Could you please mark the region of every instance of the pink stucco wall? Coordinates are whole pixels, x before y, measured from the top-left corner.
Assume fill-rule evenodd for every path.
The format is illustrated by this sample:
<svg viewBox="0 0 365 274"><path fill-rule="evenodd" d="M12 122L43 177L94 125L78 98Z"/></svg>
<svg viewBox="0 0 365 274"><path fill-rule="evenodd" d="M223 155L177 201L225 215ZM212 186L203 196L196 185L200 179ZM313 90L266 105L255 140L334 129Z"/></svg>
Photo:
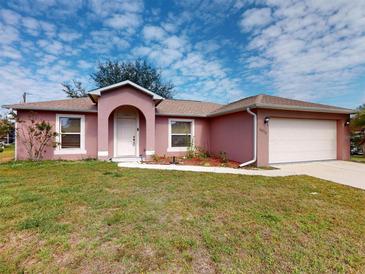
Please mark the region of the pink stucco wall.
<svg viewBox="0 0 365 274"><path fill-rule="evenodd" d="M155 147L155 104L151 96L145 94L131 86L124 86L115 90L105 91L100 98L99 96L98 105L98 153L108 151L108 156L99 156L98 159L107 159L112 157L110 142L110 137L111 133L110 131L111 123L109 118L113 111L119 107L129 105L135 107L142 113L145 118L146 123L145 124L146 131L145 138L145 149L148 151L154 151Z"/></svg>
<svg viewBox="0 0 365 274"><path fill-rule="evenodd" d="M310 119L333 120L337 120L337 160L349 160L350 156L350 132L349 127L345 127L345 122L349 120L350 116L347 114L341 114L321 113L309 112L291 111L268 109L257 109L258 123L258 128L257 132L258 136L257 164L259 166L267 166L269 163L269 126L264 123L265 117L276 118Z"/></svg>
<svg viewBox="0 0 365 274"><path fill-rule="evenodd" d="M53 147L48 147L44 159L66 159L71 160L91 158L108 159L113 157L114 135L114 111L122 106L132 106L138 109L140 119L139 146L140 154L146 156L146 151L160 155L182 155L186 152L168 152L168 118L180 119L177 117L155 116L155 103L151 97L129 86L125 86L121 88L103 93L98 102L98 113L68 113L85 115L85 144L86 154L74 155L55 155ZM253 118L247 112L243 111L218 117L208 118L187 117L194 120L195 127L194 138L195 145L217 155L221 152L227 153L228 158L239 162L243 162L253 159ZM349 127L345 127L345 122L350 119L348 114L337 114L261 109L255 109L258 118L257 139L257 166L267 166L269 158L269 126L264 124L264 117L303 119L328 119L337 121L337 160L348 160L350 156L350 136ZM38 111L34 112L22 110L18 110L18 116L20 120L28 120L32 112L38 121L45 120L55 127L56 119L56 114L62 114L66 112ZM16 151L17 159L22 160L28 158L22 142L17 137ZM107 156L98 157L98 151L107 151Z"/></svg>
<svg viewBox="0 0 365 274"><path fill-rule="evenodd" d="M170 156L175 155L177 156L186 154L183 152L168 152L168 120L172 118L177 119L184 119L180 117L176 117L156 116L156 120L155 133L156 134L155 153L162 156L165 155ZM209 123L208 119L200 118L189 117L185 119L194 119L195 134L194 132L194 143L196 147L201 148L205 150L210 150L209 137L210 133L209 132Z"/></svg>
<svg viewBox="0 0 365 274"><path fill-rule="evenodd" d="M97 158L97 115L93 113L71 113L76 114L85 115L85 144L86 154L76 154L70 155L66 154L60 155L54 155L54 148L51 146L47 147L46 151L44 155L44 159L55 159L74 160L92 158ZM64 112L34 111L18 110L17 113L18 119L24 121L29 121L30 117L34 117L36 121L44 121L48 122L53 126L53 130L55 130L56 118L56 114L68 114ZM17 136L16 141L16 147L17 149L16 154L18 160L27 160L27 154L24 145L21 140L21 136ZM23 123L16 123L19 131L25 124Z"/></svg>
<svg viewBox="0 0 365 274"><path fill-rule="evenodd" d="M145 155L146 147L146 120L142 112L140 110L139 112L139 151L140 155ZM156 141L156 138L155 139Z"/></svg>
<svg viewBox="0 0 365 274"><path fill-rule="evenodd" d="M225 152L230 160L241 162L244 162L252 159L253 155L253 117L246 112L239 112L222 116L216 117L210 119L210 149L212 154L219 155L220 152Z"/></svg>

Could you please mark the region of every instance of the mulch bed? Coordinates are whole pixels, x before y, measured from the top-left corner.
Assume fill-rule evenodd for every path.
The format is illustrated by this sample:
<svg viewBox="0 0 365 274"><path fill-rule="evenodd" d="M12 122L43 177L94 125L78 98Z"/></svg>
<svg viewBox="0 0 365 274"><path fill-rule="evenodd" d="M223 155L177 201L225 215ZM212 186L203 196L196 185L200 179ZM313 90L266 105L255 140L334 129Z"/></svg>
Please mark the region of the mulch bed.
<svg viewBox="0 0 365 274"><path fill-rule="evenodd" d="M192 158L180 157L175 157L175 160L176 164L185 165L207 166L219 167L223 167L238 168L240 164L239 162L232 161L222 162L221 158L216 157L212 157L200 158L196 157ZM157 157L153 160L149 161L145 161L144 163L151 164L162 164L164 165L173 164L173 157Z"/></svg>

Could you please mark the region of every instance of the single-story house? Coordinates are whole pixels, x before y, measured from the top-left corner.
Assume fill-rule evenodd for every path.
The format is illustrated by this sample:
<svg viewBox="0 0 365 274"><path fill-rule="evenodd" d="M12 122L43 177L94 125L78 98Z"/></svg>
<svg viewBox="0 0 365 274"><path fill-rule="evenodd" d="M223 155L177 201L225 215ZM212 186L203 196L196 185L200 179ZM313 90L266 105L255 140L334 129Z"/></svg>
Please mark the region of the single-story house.
<svg viewBox="0 0 365 274"><path fill-rule="evenodd" d="M92 91L84 98L15 104L3 106L17 111L18 119L23 120L30 119L30 114L36 115L38 119L48 121L59 135L56 147L49 147L45 154L45 159L74 159L97 158L103 160L115 160L148 158L154 155L182 155L193 145L214 154L225 153L230 160L234 160L244 164L251 163L261 166L277 163L339 159L348 160L350 156L350 137L348 123L353 110L344 108L295 100L262 94L245 98L225 105L201 101L166 99L130 81L125 81ZM21 141L16 140L16 159L26 159L27 155Z"/></svg>

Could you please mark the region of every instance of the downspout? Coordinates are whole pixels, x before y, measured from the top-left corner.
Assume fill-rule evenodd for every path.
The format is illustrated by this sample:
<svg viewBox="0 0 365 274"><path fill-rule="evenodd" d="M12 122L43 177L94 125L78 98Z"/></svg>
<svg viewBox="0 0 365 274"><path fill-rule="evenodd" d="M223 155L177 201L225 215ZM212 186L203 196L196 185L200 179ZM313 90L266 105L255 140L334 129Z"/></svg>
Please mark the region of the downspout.
<svg viewBox="0 0 365 274"><path fill-rule="evenodd" d="M240 164L240 167L243 167L251 164L255 162L256 162L257 158L257 115L253 112L251 111L249 107L246 110L247 112L253 116L253 123L254 121L253 128L253 143L254 141L253 150L253 159L246 162Z"/></svg>

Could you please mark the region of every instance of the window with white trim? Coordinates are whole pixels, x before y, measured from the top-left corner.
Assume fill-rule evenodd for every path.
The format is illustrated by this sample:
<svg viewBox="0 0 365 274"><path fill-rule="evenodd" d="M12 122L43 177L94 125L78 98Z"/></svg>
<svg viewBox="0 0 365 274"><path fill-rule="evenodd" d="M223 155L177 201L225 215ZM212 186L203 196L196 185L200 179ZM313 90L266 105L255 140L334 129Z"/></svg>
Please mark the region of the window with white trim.
<svg viewBox="0 0 365 274"><path fill-rule="evenodd" d="M68 153L66 152L84 153L85 147L84 142L85 144L85 129L84 131L85 124L85 120L84 115L77 115L61 114L57 114L56 117L56 125L58 136L58 145L57 152L63 152Z"/></svg>
<svg viewBox="0 0 365 274"><path fill-rule="evenodd" d="M169 150L172 151L182 151L186 150L193 144L194 124L194 120L186 119L169 119Z"/></svg>
<svg viewBox="0 0 365 274"><path fill-rule="evenodd" d="M81 148L81 118L60 117L59 119L60 129L60 148L62 149L73 148Z"/></svg>

